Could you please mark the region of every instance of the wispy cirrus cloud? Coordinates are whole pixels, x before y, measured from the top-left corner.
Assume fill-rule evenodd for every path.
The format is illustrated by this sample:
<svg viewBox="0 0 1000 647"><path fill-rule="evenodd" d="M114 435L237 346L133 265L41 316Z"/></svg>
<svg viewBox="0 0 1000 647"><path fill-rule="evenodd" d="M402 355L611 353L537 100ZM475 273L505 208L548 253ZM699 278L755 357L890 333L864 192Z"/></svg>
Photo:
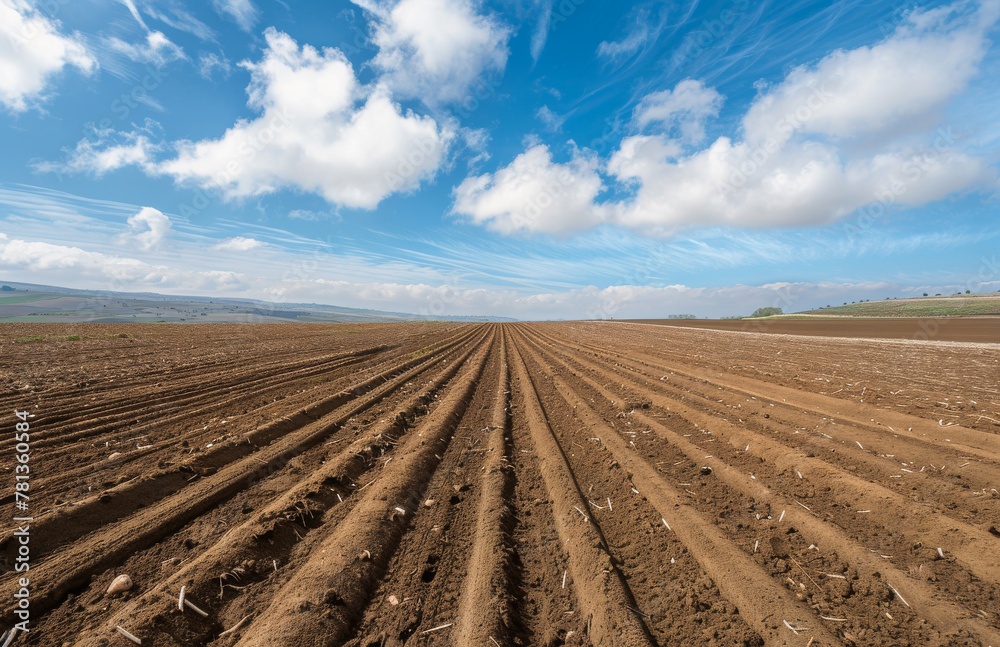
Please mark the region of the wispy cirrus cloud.
<svg viewBox="0 0 1000 647"><path fill-rule="evenodd" d="M247 298L278 302L299 302L382 309L420 314L477 315L488 314L526 319L633 318L660 318L667 314L745 315L763 304L782 303L786 310L806 309L847 300L874 299L912 294L919 290L951 291L968 286L989 289L997 282L962 283L909 286L892 281L836 282L781 282L704 287L681 284L650 286L624 284L601 287L590 285L550 291L532 291L478 286L444 281L403 283L394 281L334 279L322 269L325 260L293 273L280 257L268 257L251 272L228 256L230 269L180 268L123 255L90 251L81 247L25 240L0 233L0 269L9 281L41 282L69 287L92 287L95 283L119 290Z"/></svg>
<svg viewBox="0 0 1000 647"><path fill-rule="evenodd" d="M621 40L605 40L598 45L597 54L617 64L621 64L628 59L655 44L666 26L668 14L668 9L662 6L658 7L647 5L641 5L632 10L630 23L627 32Z"/></svg>
<svg viewBox="0 0 1000 647"><path fill-rule="evenodd" d="M216 12L234 21L243 31L250 32L258 21L259 17L259 11L251 0L211 0L211 5Z"/></svg>
<svg viewBox="0 0 1000 647"><path fill-rule="evenodd" d="M186 55L182 49L166 37L161 31L147 31L144 42L138 43L129 43L117 37L110 37L105 40L105 47L111 52L123 55L133 61L162 67L173 61L187 59Z"/></svg>
<svg viewBox="0 0 1000 647"><path fill-rule="evenodd" d="M904 295L928 283L927 277L830 278L824 271L792 281L731 281L732 269L782 266L792 260L797 268L842 258L907 256L959 246L1000 240L1000 231L955 231L943 236L902 232L860 237L811 230L768 235L763 232L713 229L663 242L606 227L569 240L534 238L512 247L499 238L487 242L456 232L418 239L387 233L380 244L353 242L338 235L322 240L272 227L225 220L198 225L179 215L133 205L89 199L31 187L0 185L0 270L7 279L67 286L188 294L194 290L211 295L322 303L418 312L434 303L447 305L446 314L493 314L526 318L612 316L662 316L664 312L709 315L744 314L779 297L792 298L800 309L846 300ZM975 259L967 277L956 271L938 278L935 292L973 279L989 290L989 278L974 277Z"/></svg>
<svg viewBox="0 0 1000 647"><path fill-rule="evenodd" d="M554 0L535 0L535 4L537 9L537 22L530 41L530 53L533 61L537 62L541 55L547 41L550 29Z"/></svg>

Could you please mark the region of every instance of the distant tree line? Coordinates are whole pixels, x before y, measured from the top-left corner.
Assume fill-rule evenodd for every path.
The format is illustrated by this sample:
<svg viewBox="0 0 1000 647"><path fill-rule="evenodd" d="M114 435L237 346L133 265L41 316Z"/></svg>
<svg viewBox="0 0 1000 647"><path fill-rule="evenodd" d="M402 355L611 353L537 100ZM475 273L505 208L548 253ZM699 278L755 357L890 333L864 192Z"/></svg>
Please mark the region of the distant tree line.
<svg viewBox="0 0 1000 647"><path fill-rule="evenodd" d="M783 314L782 308L778 307L764 307L756 309L750 318L766 317Z"/></svg>

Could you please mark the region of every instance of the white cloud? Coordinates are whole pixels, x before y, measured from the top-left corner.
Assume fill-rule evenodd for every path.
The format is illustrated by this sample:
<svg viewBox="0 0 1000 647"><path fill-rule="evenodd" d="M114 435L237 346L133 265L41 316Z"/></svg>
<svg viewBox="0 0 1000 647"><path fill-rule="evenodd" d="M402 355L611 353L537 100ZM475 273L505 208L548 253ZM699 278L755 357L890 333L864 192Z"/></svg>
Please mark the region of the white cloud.
<svg viewBox="0 0 1000 647"><path fill-rule="evenodd" d="M680 158L673 144L657 136L635 136L626 138L607 166L618 179L637 182L639 187L634 197L616 205L615 223L666 236L688 226L717 224L747 227L807 226L829 224L868 204L877 203L886 191L890 196L886 203L917 205L949 195L985 178L986 163L957 150L942 136L939 147L898 147L883 153L844 162L838 149L832 145L811 141L788 143L779 149L751 148L748 144L719 137L708 149Z"/></svg>
<svg viewBox="0 0 1000 647"><path fill-rule="evenodd" d="M130 132L118 132L111 129L93 129L90 136L79 141L73 150L66 150L67 158L62 162L40 162L33 165L35 171L71 174L84 173L99 177L108 172L130 165L137 165L147 172L153 172L155 168L152 159L154 153L160 150L160 145L152 142L151 138L158 125L148 119L143 127Z"/></svg>
<svg viewBox="0 0 1000 647"><path fill-rule="evenodd" d="M223 76L228 78L231 71L231 66L229 60L223 55L215 53L206 53L199 56L198 67L199 75L206 79L211 79L214 71L219 70Z"/></svg>
<svg viewBox="0 0 1000 647"><path fill-rule="evenodd" d="M156 162L152 156L164 146L151 143L146 130L111 135L102 132L98 142L81 141L65 163L43 163L35 166L40 170L88 171L97 174L128 164L136 164L149 174L165 175L218 192L227 200L268 194L287 187L319 194L333 205L372 209L389 194L413 190L437 172L455 135L449 127L439 127L433 119L400 109L382 85L361 86L349 62L340 50L299 45L289 36L270 28L265 32L267 48L261 61L240 63L251 73L248 104L261 113L255 120L240 120L217 139L177 142L177 157Z"/></svg>
<svg viewBox="0 0 1000 647"><path fill-rule="evenodd" d="M538 21L530 43L530 51L533 61L537 62L545 46L549 34L554 0L536 0L536 5L538 8Z"/></svg>
<svg viewBox="0 0 1000 647"><path fill-rule="evenodd" d="M217 12L234 20L243 31L251 32L258 19L260 13L251 0L212 0L211 5Z"/></svg>
<svg viewBox="0 0 1000 647"><path fill-rule="evenodd" d="M0 232L0 269L9 281L39 282L88 289L105 289L261 299L282 303L320 303L432 315L498 315L525 319L576 318L661 318L667 314L693 314L705 316L746 315L761 306L777 306L789 312L862 299L875 299L924 291L950 293L963 288L986 292L998 282L976 279L951 285L915 286L886 281L853 283L809 282L704 287L681 285L652 286L614 285L605 287L589 286L537 292L467 285L460 282L408 283L389 280L347 280L326 278L337 274L328 270L289 273L299 256L282 257L277 264L250 267L250 271L217 270L202 266L191 267L188 260L182 270L165 263L150 262L120 255L89 251L77 246L14 239Z"/></svg>
<svg viewBox="0 0 1000 647"><path fill-rule="evenodd" d="M187 293L194 291L219 291L245 289L244 277L235 272L212 270L208 271L180 270L164 265L155 265L133 258L88 251L77 247L11 238L6 234L0 232L0 266L6 273L21 272L31 283L40 280L60 282L64 285L93 285L96 280L99 289L144 289L148 290L178 288Z"/></svg>
<svg viewBox="0 0 1000 647"><path fill-rule="evenodd" d="M213 250L224 251L231 251L242 252L251 250L263 246L264 243L256 239L239 236L228 238L218 243L212 247Z"/></svg>
<svg viewBox="0 0 1000 647"><path fill-rule="evenodd" d="M508 54L507 42L511 31L494 17L481 14L471 0L352 0L371 14L374 19L372 40L380 51L372 63L382 74L382 80L400 98L421 98L428 106L461 101L469 96L470 88L485 73L504 70Z"/></svg>
<svg viewBox="0 0 1000 647"><path fill-rule="evenodd" d="M482 225L504 234L538 231L554 233L596 225L603 220L603 208L594 205L594 199L604 189L596 167L597 161L575 150L569 163L553 163L548 146L539 144L518 155L511 164L491 174L467 178L454 191L455 199L454 212L469 217L473 223Z"/></svg>
<svg viewBox="0 0 1000 647"><path fill-rule="evenodd" d="M339 217L335 214L323 211L324 212L309 210L296 209L291 211L287 214L288 218L309 221L317 221L331 219L339 220Z"/></svg>
<svg viewBox="0 0 1000 647"><path fill-rule="evenodd" d="M66 35L62 33L59 22L46 18L24 0L0 0L0 102L14 113L26 111L30 102L44 100L52 77L67 66L74 67L87 75L97 68L97 62L89 52L78 34Z"/></svg>
<svg viewBox="0 0 1000 647"><path fill-rule="evenodd" d="M249 104L262 112L260 117L251 121L240 120L219 139L180 143L178 157L158 164L157 171L178 179L220 189L228 199L266 194L286 186L320 194L332 204L371 209L392 192L412 190L435 173L454 134L438 127L432 119L401 111L383 87L361 87L347 58L338 50L298 46L292 38L271 28L266 31L267 49L261 62L240 64L250 71Z"/></svg>
<svg viewBox="0 0 1000 647"><path fill-rule="evenodd" d="M605 228L569 241L538 239L513 247L502 243L472 244L469 237L446 232L415 243L378 250L335 235L319 241L270 227L230 221L192 223L183 216L170 214L170 227L162 245L144 251L130 238L127 248L114 240L126 218L142 211L139 206L89 199L37 188L0 185L0 202L6 215L0 222L0 255L0 273L6 280L86 288L270 299L288 302L309 302L430 314L492 314L528 318L613 316L617 318L692 313L704 316L746 314L758 307L774 305L790 311L860 299L880 299L915 292L985 291L999 278L997 257L972 258L933 287L910 259L968 244L985 249L998 238L998 231L910 235L904 226L895 230L875 229L860 237L817 231L770 233L724 229L666 242ZM893 254L901 264L887 265L894 276L916 275L904 281L778 283L711 287L676 285L678 273L699 277L712 270L749 268L794 257L812 265L831 263L845 269L844 259L883 257ZM239 238L264 242L250 251L206 252L217 245ZM135 233L151 229L143 223Z"/></svg>
<svg viewBox="0 0 1000 647"><path fill-rule="evenodd" d="M141 16L139 11L136 6L133 0L120 0L122 4L126 6L132 15L133 17L144 30L149 31L148 27Z"/></svg>
<svg viewBox="0 0 1000 647"><path fill-rule="evenodd" d="M637 52L640 48L644 46L649 38L649 32L648 28L645 24L639 23L622 41L602 41L598 47L597 53L602 56L613 59L626 58Z"/></svg>
<svg viewBox="0 0 1000 647"><path fill-rule="evenodd" d="M673 90L666 90L648 95L641 101L635 112L635 120L640 129L652 123L660 123L666 130L674 129L678 130L682 141L689 143L697 143L703 140L705 136L704 126L708 118L717 116L723 100L722 96L714 89L706 87L701 81L688 79L678 83Z"/></svg>
<svg viewBox="0 0 1000 647"><path fill-rule="evenodd" d="M536 116L545 126L549 131L557 131L561 130L562 126L566 119L566 116L562 116L557 114L546 105L544 105L536 111Z"/></svg>
<svg viewBox="0 0 1000 647"><path fill-rule="evenodd" d="M986 33L997 20L997 3L985 3L978 14L952 16L967 7L963 3L930 12L916 12L890 37L874 45L835 51L813 66L800 66L791 70L782 82L757 98L743 120L746 141L756 146L771 137L781 142L796 132L848 137L880 131L910 120L918 120L943 106L968 84L989 46ZM808 114L808 119L795 118L796 114Z"/></svg>
<svg viewBox="0 0 1000 647"><path fill-rule="evenodd" d="M166 24L171 27L191 34L202 40L213 40L215 36L214 32L206 25L180 6L175 4L159 7L152 3L147 3L143 7L147 15Z"/></svg>
<svg viewBox="0 0 1000 647"><path fill-rule="evenodd" d="M151 31L146 34L145 43L139 44L128 43L116 37L109 37L106 41L106 45L109 50L123 55L136 62L155 65L161 67L172 61L186 59L186 56L181 48L169 40L161 31Z"/></svg>
<svg viewBox="0 0 1000 647"><path fill-rule="evenodd" d="M123 244L135 243L140 250L149 251L158 248L166 237L171 227L170 219L157 209L150 207L143 207L140 211L127 219L128 231L117 237L116 242Z"/></svg>
<svg viewBox="0 0 1000 647"><path fill-rule="evenodd" d="M599 45L597 51L598 55L610 59L615 63L622 63L658 39L665 26L668 15L667 9L661 7L657 16L652 16L649 6L641 6L633 10L632 15L634 23L625 37L618 41L602 41Z"/></svg>
<svg viewBox="0 0 1000 647"><path fill-rule="evenodd" d="M964 4L928 12L915 12L892 36L873 46L834 52L813 66L794 68L781 83L757 96L745 114L743 139L720 137L704 149L688 151L686 146L703 138L705 121L717 112L722 96L694 80L684 80L671 90L650 95L640 102L635 114L635 127L663 126L667 132L627 136L606 163L606 171L631 191L630 197L601 205L574 204L574 209L539 210L534 218L518 218L518 227L498 226L478 205L456 204L456 210L478 213L472 220L505 231L571 232L607 222L666 237L691 226L787 227L829 224L863 207L879 216L895 205L917 206L975 186L987 186L996 175L985 158L972 155L976 142L960 140L949 128L933 129L941 120L941 108L963 90L978 69L987 46L985 31L997 21L1000 4L991 3L970 14L960 14ZM490 180L470 177L457 191L458 198L466 198Z"/></svg>

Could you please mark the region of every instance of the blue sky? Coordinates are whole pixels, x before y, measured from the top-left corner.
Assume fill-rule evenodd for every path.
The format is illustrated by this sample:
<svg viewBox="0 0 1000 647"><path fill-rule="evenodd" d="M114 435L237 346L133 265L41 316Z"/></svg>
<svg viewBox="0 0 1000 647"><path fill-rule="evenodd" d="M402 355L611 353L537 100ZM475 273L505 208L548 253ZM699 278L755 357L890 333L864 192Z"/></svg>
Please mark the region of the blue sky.
<svg viewBox="0 0 1000 647"><path fill-rule="evenodd" d="M769 304L792 311L848 301L940 292L1000 290L997 178L1000 126L999 2L598 2L594 0L368 0L285 3L280 0L0 0L0 278L93 289L245 297L439 314L483 314L546 318L738 315Z"/></svg>

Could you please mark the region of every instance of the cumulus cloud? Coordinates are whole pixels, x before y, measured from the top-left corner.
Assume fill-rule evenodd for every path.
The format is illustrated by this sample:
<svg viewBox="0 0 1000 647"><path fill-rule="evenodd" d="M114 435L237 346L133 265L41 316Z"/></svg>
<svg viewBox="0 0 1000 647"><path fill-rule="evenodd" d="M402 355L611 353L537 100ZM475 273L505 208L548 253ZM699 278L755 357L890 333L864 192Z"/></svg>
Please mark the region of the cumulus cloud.
<svg viewBox="0 0 1000 647"><path fill-rule="evenodd" d="M946 196L985 178L987 171L984 161L957 150L947 133L942 133L934 144L902 146L872 156L844 162L836 146L813 141L790 143L778 148L753 148L746 143L719 138L707 149L679 159L675 147L657 136L635 136L627 138L609 161L608 170L620 179L639 184L635 196L615 205L615 220L618 224L668 236L684 226L717 224L747 227L806 226L829 224L888 195L883 204L919 205Z"/></svg>
<svg viewBox="0 0 1000 647"><path fill-rule="evenodd" d="M233 20L243 31L250 32L258 20L259 12L251 0L211 0L211 5L216 12Z"/></svg>
<svg viewBox="0 0 1000 647"><path fill-rule="evenodd" d="M161 67L173 61L187 58L181 48L169 40L161 31L149 31L146 35L145 42L138 44L129 43L116 37L106 38L106 46L111 51L125 56L133 61L146 64L152 64Z"/></svg>
<svg viewBox="0 0 1000 647"><path fill-rule="evenodd" d="M634 120L641 129L651 124L658 124L668 131L676 130L681 140L687 143L698 143L705 138L705 123L709 118L717 116L724 98L713 88L706 87L701 81L688 79L678 83L673 90L666 90L647 95L636 108Z"/></svg>
<svg viewBox="0 0 1000 647"><path fill-rule="evenodd" d="M473 222L504 234L536 231L554 233L596 225L604 218L603 209L593 202L604 187L597 171L597 160L576 151L568 163L554 163L548 147L539 143L516 157L511 164L493 173L467 178L454 191L455 200L454 213L467 216Z"/></svg>
<svg viewBox="0 0 1000 647"><path fill-rule="evenodd" d="M212 247L213 250L222 251L231 251L242 252L251 250L263 246L264 243L256 239L239 236L228 238L218 243Z"/></svg>
<svg viewBox="0 0 1000 647"><path fill-rule="evenodd" d="M374 20L372 41L380 50L372 63L382 74L382 79L399 98L418 98L431 105L462 101L469 96L470 88L485 73L502 71L506 63L510 30L495 18L479 12L471 0L351 0L371 14Z"/></svg>
<svg viewBox="0 0 1000 647"><path fill-rule="evenodd" d="M985 33L997 22L1000 4L992 3L967 12L965 3L912 15L893 35L874 45L833 52L814 65L792 69L781 82L760 92L744 114L742 138L722 136L701 150L690 150L704 135L706 121L717 113L722 97L696 80L683 80L673 89L649 95L639 103L634 116L636 130L652 129L624 138L603 169L630 192L626 198L598 205L574 204L575 210L537 210L537 218L519 218L517 227L499 227L495 216L467 204L490 180L470 177L457 192L456 210L477 213L472 222L488 223L500 231L571 232L605 222L633 228L649 234L667 236L687 227L713 225L748 227L811 226L829 224L863 207L879 216L894 205L917 206L978 185L986 186L995 175L984 158L970 154L975 142L964 142L947 127L934 128L941 120L940 109L964 89L978 69L988 46Z"/></svg>
<svg viewBox="0 0 1000 647"><path fill-rule="evenodd" d="M166 237L171 227L170 219L157 209L150 207L143 207L140 211L127 219L128 231L118 236L117 241L122 244L134 243L141 251L149 251L158 247Z"/></svg>
<svg viewBox="0 0 1000 647"><path fill-rule="evenodd" d="M813 66L799 66L790 71L782 82L757 98L743 120L746 141L755 146L772 137L780 143L797 132L849 137L876 132L914 119L918 128L926 114L940 108L965 87L976 71L989 45L986 33L997 22L997 3L985 3L974 13L960 13L968 7L962 3L929 12L916 12L888 38L874 45L835 51ZM795 117L809 114L805 119Z"/></svg>
<svg viewBox="0 0 1000 647"><path fill-rule="evenodd" d="M24 0L0 0L0 82L0 103L13 112L18 113L27 110L31 102L45 100L53 76L66 67L74 67L86 75L97 69L97 63L78 34L64 34L58 21L51 20L42 15L30 4Z"/></svg>
<svg viewBox="0 0 1000 647"><path fill-rule="evenodd" d="M350 63L339 49L318 50L307 45L301 47L289 36L270 28L265 34L268 47L261 62L240 64L250 71L249 104L262 112L256 120L238 122L219 139L179 143L177 157L158 164L158 171L180 180L218 188L229 198L263 195L286 186L321 194L332 204L371 209L390 193L413 189L436 172L454 133L439 128L433 119L400 110L383 87L365 88L358 83Z"/></svg>
<svg viewBox="0 0 1000 647"><path fill-rule="evenodd" d="M238 121L219 138L175 143L175 157L157 162L152 155L166 147L151 142L147 132L102 133L96 142L81 141L65 163L45 163L35 166L41 170L89 171L98 174L128 164L136 164L149 174L165 175L218 192L228 200L268 194L286 187L319 194L333 205L372 209L389 194L413 190L437 172L456 133L439 125L431 118L400 109L383 85L363 86L358 82L351 65L341 51L327 47L321 51L307 45L299 46L291 37L270 27L265 33L267 47L261 61L240 63L251 73L248 104L260 113L256 119Z"/></svg>

